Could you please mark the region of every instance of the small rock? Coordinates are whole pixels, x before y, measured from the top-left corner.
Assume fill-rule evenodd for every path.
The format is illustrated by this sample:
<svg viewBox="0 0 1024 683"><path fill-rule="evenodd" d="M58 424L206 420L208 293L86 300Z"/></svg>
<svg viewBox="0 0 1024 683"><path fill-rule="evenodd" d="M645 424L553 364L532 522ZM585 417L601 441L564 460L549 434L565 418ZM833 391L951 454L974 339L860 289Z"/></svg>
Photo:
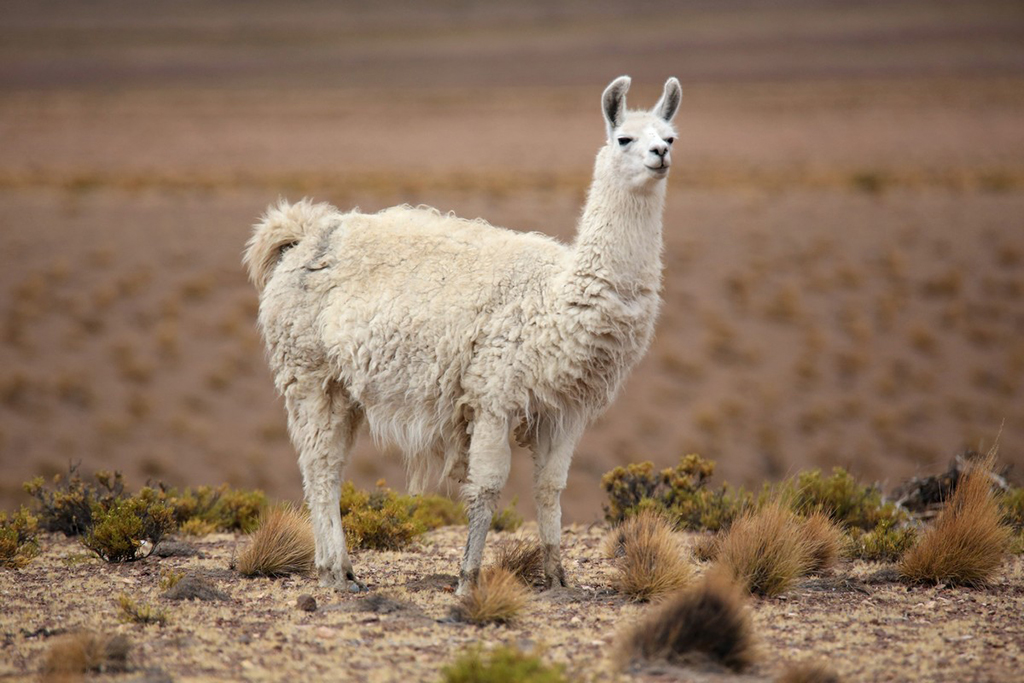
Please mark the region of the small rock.
<svg viewBox="0 0 1024 683"><path fill-rule="evenodd" d="M163 593L161 597L171 600L225 601L230 600L230 596L216 588L207 578L194 574L188 574L182 578L173 586Z"/></svg>
<svg viewBox="0 0 1024 683"><path fill-rule="evenodd" d="M299 595L296 601L296 605L299 610L310 612L316 611L317 605L315 598L308 594Z"/></svg>
<svg viewBox="0 0 1024 683"><path fill-rule="evenodd" d="M190 557L197 556L202 557L202 553L196 548L190 544L181 541L171 540L162 540L153 550L152 555L163 558L170 557Z"/></svg>

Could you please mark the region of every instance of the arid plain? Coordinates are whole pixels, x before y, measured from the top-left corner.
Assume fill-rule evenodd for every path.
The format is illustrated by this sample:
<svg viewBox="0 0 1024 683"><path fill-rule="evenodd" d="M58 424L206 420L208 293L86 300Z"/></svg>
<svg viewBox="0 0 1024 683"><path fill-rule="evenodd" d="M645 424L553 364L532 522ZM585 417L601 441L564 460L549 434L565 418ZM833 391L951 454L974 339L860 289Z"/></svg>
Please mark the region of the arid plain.
<svg viewBox="0 0 1024 683"><path fill-rule="evenodd" d="M805 469L841 466L887 490L911 476L938 473L956 452L999 445L1000 460L1018 486L1024 476L1024 15L1017 3L793 3L764 8L755 3L646 3L639 9L613 3L355 7L355 3L311 3L293 12L273 3L190 5L181 12L114 2L32 4L5 11L0 37L0 510L27 501L20 483L81 461L83 470L120 469L135 487L153 479L180 486L227 482L298 502L302 484L255 326L256 296L241 269L240 254L253 222L279 195L374 210L398 203L424 203L501 225L570 239L604 129L598 104L601 89L620 72L633 75L630 104L650 106L667 75L679 76L684 94L665 219L664 307L652 349L617 401L580 444L563 500L567 521L586 525L601 518L600 475L617 465L647 459L666 467L692 451L718 462L717 480L754 488ZM398 457L382 458L366 436L348 469L357 484L405 484ZM516 455L508 495L531 518L529 458ZM1020 605L1019 559L1000 583ZM788 613L786 602L762 606L761 621ZM1015 671L1006 647L971 655L1005 654L997 673ZM867 675L844 650L839 670ZM894 661L895 679L914 678Z"/></svg>

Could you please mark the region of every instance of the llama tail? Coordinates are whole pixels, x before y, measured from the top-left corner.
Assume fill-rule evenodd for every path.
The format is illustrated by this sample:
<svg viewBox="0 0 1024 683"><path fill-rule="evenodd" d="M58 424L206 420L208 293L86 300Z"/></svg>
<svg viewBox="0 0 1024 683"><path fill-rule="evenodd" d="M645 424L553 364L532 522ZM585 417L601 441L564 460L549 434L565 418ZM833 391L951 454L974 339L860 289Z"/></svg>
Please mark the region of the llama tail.
<svg viewBox="0 0 1024 683"><path fill-rule="evenodd" d="M297 244L306 236L319 230L327 220L338 215L337 209L326 203L313 204L311 200L306 198L294 204L282 199L274 206L270 206L259 222L254 225L253 233L246 245L242 262L248 271L249 279L261 292L269 280L284 251Z"/></svg>

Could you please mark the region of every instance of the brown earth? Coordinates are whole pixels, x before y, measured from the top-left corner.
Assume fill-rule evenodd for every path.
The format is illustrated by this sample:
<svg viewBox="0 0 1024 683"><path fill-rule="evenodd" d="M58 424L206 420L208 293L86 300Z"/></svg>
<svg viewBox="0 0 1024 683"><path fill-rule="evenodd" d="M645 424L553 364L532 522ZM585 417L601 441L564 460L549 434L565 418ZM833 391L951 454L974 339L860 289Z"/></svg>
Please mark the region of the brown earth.
<svg viewBox="0 0 1024 683"><path fill-rule="evenodd" d="M124 565L108 565L87 553L74 541L55 536L43 540L44 553L24 570L0 572L1 680L34 679L56 637L76 630L125 635L133 645L129 673L104 676L104 680L241 680L436 681L441 668L470 645L509 643L529 651L539 648L545 661L565 664L573 681L773 681L787 666L801 662L824 662L848 681L1014 681L1024 663L1024 562L1019 556L1007 562L989 586L981 588L909 587L896 581L893 569L865 563L841 564L834 573L807 579L778 599L751 599L749 606L756 636L757 664L742 676L723 671L652 666L620 673L610 653L617 636L643 613L644 606L626 601L609 588L615 567L599 552L606 527L569 525L562 545L571 588L538 594L512 625L479 627L450 621L451 589L464 538L464 527L433 531L405 552L362 551L354 557L358 574L371 587L369 596L340 595L317 586L314 578L245 579L227 568L231 559L246 540L223 533L194 541L203 558L151 558ZM161 581L176 574L201 575L228 596L228 601L171 601L162 597ZM166 625L124 623L120 619L119 595L165 611ZM298 597L312 594L318 609L311 613L297 608ZM536 537L535 526L519 532ZM508 534L493 534L492 544Z"/></svg>

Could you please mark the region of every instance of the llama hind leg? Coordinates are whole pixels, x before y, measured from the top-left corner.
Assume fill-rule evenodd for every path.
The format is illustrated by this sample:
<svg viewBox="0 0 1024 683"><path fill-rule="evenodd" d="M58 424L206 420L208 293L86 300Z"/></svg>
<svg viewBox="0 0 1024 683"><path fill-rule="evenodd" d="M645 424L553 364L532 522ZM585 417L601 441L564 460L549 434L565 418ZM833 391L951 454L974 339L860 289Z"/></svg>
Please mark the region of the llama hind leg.
<svg viewBox="0 0 1024 683"><path fill-rule="evenodd" d="M574 451L583 431L582 425L568 424L559 429L548 423L538 425L533 445L534 461L534 494L540 538L544 554L544 579L546 588L566 586L566 579L560 556L561 518L560 496L566 485L568 472Z"/></svg>
<svg viewBox="0 0 1024 683"><path fill-rule="evenodd" d="M509 475L511 455L509 443L509 423L507 417L482 414L475 419L469 448L468 481L463 490L463 495L467 503L468 525L468 536L460 573L457 595L465 595L476 581L480 570L485 542L496 503Z"/></svg>
<svg viewBox="0 0 1024 683"><path fill-rule="evenodd" d="M338 590L353 592L366 590L365 585L356 578L348 553L340 512L340 489L342 472L354 439L361 417L358 411L350 407L343 396L326 391L316 382L306 394L293 387L286 395L289 417L289 430L299 454L299 464L302 475L305 498L310 511L315 541L315 565L321 585L334 587Z"/></svg>

